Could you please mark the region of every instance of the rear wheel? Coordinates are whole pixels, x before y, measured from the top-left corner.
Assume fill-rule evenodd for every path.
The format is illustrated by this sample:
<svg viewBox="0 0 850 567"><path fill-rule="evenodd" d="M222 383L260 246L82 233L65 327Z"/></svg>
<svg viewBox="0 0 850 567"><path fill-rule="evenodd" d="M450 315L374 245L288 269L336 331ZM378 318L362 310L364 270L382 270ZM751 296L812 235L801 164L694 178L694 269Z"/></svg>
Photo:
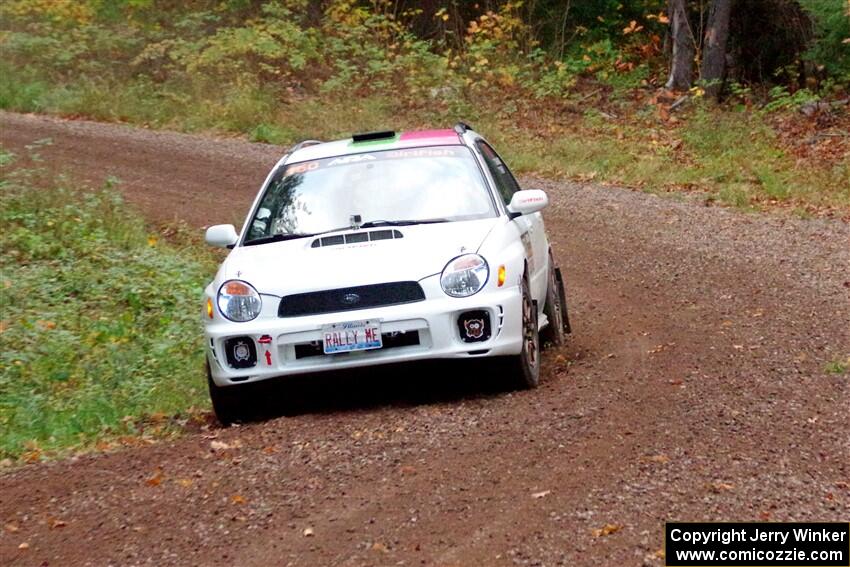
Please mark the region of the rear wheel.
<svg viewBox="0 0 850 567"><path fill-rule="evenodd" d="M537 309L532 299L528 283L524 278L522 282L522 300L521 304L522 318L522 349L519 355L510 358L511 372L518 387L528 389L535 388L539 384L540 360L540 339L537 326L538 324Z"/></svg>
<svg viewBox="0 0 850 567"><path fill-rule="evenodd" d="M569 327L564 296L563 284L559 277L559 272L555 266L554 259L550 252L546 297L543 311L547 318L548 324L541 333L541 338L546 342L551 343L557 347L563 345L566 341L566 336Z"/></svg>
<svg viewBox="0 0 850 567"><path fill-rule="evenodd" d="M207 361L207 375L209 392L214 412L219 422L226 427L235 422L242 421L245 415L246 403L244 388L237 386L224 387L216 385L212 378L209 364Z"/></svg>

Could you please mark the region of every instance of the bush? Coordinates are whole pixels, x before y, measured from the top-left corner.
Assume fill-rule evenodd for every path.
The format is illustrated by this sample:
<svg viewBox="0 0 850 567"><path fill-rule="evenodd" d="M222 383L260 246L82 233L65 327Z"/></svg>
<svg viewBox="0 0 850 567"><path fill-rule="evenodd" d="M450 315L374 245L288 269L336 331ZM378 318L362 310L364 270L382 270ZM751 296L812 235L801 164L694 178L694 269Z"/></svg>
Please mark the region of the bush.
<svg viewBox="0 0 850 567"><path fill-rule="evenodd" d="M163 244L146 232L142 219L127 208L119 194L111 188L81 191L58 183L47 189L33 187L27 175L8 173L9 153L4 153L3 177L0 181L0 219L5 231L0 258L0 458L87 445L101 438L136 432L141 422L154 416L185 414L190 408L206 404L200 320L202 286L209 271L190 250L179 250Z"/></svg>

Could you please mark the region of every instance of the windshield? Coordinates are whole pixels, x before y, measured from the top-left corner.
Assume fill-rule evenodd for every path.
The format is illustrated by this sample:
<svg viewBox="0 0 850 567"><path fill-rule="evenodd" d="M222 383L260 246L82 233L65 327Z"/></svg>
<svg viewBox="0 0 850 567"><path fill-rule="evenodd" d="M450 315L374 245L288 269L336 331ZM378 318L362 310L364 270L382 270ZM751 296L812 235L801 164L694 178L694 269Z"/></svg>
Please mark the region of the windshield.
<svg viewBox="0 0 850 567"><path fill-rule="evenodd" d="M415 224L419 222L446 222L477 219L495 216L494 207L477 164L470 150L464 146L436 146L410 149L377 151L291 164L275 172L251 222L245 244L293 238L364 225Z"/></svg>

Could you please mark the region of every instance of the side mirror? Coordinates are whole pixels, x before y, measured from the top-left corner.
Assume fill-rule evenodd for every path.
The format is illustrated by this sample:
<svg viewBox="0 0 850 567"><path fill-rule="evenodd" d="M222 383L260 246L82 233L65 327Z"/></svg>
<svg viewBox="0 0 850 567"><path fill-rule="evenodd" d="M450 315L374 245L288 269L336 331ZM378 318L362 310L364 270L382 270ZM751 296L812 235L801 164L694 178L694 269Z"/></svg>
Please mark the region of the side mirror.
<svg viewBox="0 0 850 567"><path fill-rule="evenodd" d="M230 224L224 225L216 225L208 227L205 234L205 240L207 244L218 247L227 248L232 247L238 240L238 235L234 226Z"/></svg>
<svg viewBox="0 0 850 567"><path fill-rule="evenodd" d="M514 193L510 203L506 209L514 216L534 213L544 209L549 203L547 194L541 190L530 189L518 191Z"/></svg>

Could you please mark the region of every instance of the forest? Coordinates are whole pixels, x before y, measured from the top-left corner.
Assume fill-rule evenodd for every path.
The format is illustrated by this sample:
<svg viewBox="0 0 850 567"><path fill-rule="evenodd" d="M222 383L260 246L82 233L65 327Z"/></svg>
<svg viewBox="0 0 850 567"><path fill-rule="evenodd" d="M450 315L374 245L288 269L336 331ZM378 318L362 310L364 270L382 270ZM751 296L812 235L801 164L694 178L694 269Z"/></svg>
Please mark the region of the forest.
<svg viewBox="0 0 850 567"><path fill-rule="evenodd" d="M850 83L850 3L845 0L510 0L506 1L204 0L9 0L0 6L0 75L0 108L146 125L155 128L240 134L256 141L285 144L306 138L348 135L351 131L426 126L466 119L499 143L508 143L510 160L519 172L601 181L656 191L703 191L709 200L746 208L781 207L802 214L844 214L848 203L848 91ZM745 153L735 141L749 139Z"/></svg>

